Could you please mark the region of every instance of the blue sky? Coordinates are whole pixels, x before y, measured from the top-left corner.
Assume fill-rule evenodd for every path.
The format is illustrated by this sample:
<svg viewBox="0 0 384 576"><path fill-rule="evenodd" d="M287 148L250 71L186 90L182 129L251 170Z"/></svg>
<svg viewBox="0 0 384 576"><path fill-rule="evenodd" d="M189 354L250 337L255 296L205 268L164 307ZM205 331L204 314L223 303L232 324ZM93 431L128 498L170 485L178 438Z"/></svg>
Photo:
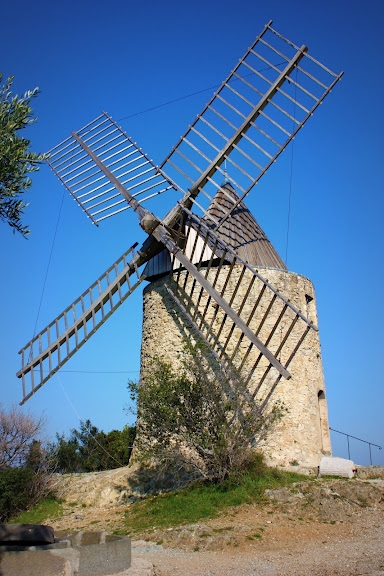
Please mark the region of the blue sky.
<svg viewBox="0 0 384 576"><path fill-rule="evenodd" d="M363 4L338 0L317 3L279 0L263 3L249 0L176 2L169 0L147 3L112 1L105 5L87 1L59 3L16 0L2 7L2 73L15 76L14 90L20 93L39 85L42 92L33 105L39 120L28 132L34 150L45 151L106 110L156 163L160 163L213 93L206 89L220 84L267 22L273 18L273 27L297 44L307 44L311 54L337 72L344 70L343 78L294 141L288 268L311 278L316 289L321 341L331 427L384 446L383 405L383 246L383 80L382 73L384 6L381 0L369 0ZM34 178L25 219L33 232L27 241L13 234L7 225L0 225L1 307L0 387L4 406L21 400L21 385L15 374L19 367L18 350L39 330L52 320L134 242L144 239L130 210L105 222L98 228L92 226L49 169L45 166ZM23 408L37 415L44 411L47 421L47 434L52 437L56 431L66 433L82 419L90 418L101 430L120 428L129 420L122 410L128 399L126 379L138 377L141 333L141 291L136 292L98 332ZM283 258L286 254L287 223L292 151L288 149L257 186L247 203ZM351 457L359 463L367 462L369 451L351 439ZM346 441L333 434L334 454L346 456ZM384 463L384 450L372 449L374 463ZM204 92L165 106L157 106L199 91Z"/></svg>

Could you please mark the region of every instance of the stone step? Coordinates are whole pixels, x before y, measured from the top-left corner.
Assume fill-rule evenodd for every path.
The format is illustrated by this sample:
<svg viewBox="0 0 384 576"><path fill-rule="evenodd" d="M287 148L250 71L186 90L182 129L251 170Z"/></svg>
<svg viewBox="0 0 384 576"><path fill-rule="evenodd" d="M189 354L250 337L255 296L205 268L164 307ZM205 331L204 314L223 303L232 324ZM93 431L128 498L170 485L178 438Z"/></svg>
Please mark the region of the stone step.
<svg viewBox="0 0 384 576"><path fill-rule="evenodd" d="M32 538L33 530L23 531L15 526L32 526L26 525L3 525L3 534L5 539L0 544L0 572L2 576L63 576L106 576L127 571L131 566L131 538L112 535L105 532L85 532L60 534L61 538L54 538L52 542L46 542L37 545L34 540L20 540L21 535L26 534ZM47 535L49 531L42 531ZM41 528L39 525L33 528ZM40 533L36 529L35 534Z"/></svg>

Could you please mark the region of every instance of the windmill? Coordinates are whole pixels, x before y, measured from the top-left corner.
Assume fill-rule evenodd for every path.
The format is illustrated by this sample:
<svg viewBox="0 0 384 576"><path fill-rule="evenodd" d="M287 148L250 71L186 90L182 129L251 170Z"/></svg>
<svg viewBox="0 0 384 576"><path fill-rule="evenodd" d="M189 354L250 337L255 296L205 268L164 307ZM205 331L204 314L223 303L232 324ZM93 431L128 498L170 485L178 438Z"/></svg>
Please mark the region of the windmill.
<svg viewBox="0 0 384 576"><path fill-rule="evenodd" d="M246 368L251 394L266 402L274 395L290 399L291 411L284 427L276 433L266 448L268 456L278 464L295 460L308 465L317 465L322 453L330 453L330 444L313 287L309 280L289 271L244 203L245 199L341 77L310 56L305 45L298 47L271 27L270 21L159 167L150 159L106 112L49 151L48 164L94 225L131 207L148 237L141 246L134 244L77 299L20 350L23 368L16 375L23 380L23 404L79 349L145 279L151 283L145 288L142 352L142 375L148 367L149 359L162 348L172 357L182 338L193 333L206 342L219 362L231 362L240 357L240 369ZM173 195L173 207L168 213L157 216L145 206L156 205L161 194Z"/></svg>

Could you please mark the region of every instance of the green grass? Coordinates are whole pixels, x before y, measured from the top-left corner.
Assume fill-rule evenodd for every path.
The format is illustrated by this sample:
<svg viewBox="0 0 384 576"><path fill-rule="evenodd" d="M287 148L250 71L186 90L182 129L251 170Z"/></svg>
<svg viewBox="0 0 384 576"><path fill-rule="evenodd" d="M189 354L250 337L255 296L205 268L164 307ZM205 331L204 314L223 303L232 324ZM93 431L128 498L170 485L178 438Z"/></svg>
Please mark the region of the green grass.
<svg viewBox="0 0 384 576"><path fill-rule="evenodd" d="M251 536L247 536L247 540L263 539L262 538L262 534L258 533L256 533Z"/></svg>
<svg viewBox="0 0 384 576"><path fill-rule="evenodd" d="M262 503L266 501L264 494L265 489L273 489L283 486L288 486L294 482L308 480L308 478L294 473L265 468L262 472L249 472L234 481L228 481L221 484L196 484L181 490L151 497L141 502L137 502L128 508L125 513L125 527L124 532L128 533L143 532L155 528L164 528L197 522L205 518L214 518L231 508L246 503L258 502Z"/></svg>
<svg viewBox="0 0 384 576"><path fill-rule="evenodd" d="M181 490L151 497L133 504L125 511L124 528L119 529L119 533L136 533L145 532L154 528L166 528L195 523L204 519L216 517L223 514L234 515L233 508L245 503L262 503L269 500L264 496L265 489L274 489L284 486L290 486L293 482L308 481L308 477L302 476L298 474L265 467L256 466L248 471L240 473L235 477L221 484L203 483L197 483ZM14 523L35 524L44 523L48 518L52 520L59 518L62 514L62 501L50 498L41 501L31 509L12 519ZM254 538L260 538L254 534Z"/></svg>
<svg viewBox="0 0 384 576"><path fill-rule="evenodd" d="M62 510L62 505L61 501L53 498L46 498L39 502L29 510L21 513L16 517L12 519L12 523L29 524L41 524L48 519L55 519L61 516Z"/></svg>

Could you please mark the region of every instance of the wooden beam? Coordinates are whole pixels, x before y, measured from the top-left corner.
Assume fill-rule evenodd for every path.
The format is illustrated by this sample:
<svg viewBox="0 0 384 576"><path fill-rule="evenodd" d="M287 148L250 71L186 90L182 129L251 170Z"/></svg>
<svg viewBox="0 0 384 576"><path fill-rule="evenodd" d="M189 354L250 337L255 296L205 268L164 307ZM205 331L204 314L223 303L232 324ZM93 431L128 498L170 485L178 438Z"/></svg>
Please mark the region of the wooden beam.
<svg viewBox="0 0 384 576"><path fill-rule="evenodd" d="M161 224L154 230L153 235L160 241L162 241L167 248L182 265L197 281L201 285L211 298L215 301L228 317L232 319L244 334L260 351L267 358L271 365L275 367L284 378L288 379L292 376L286 369L260 340L220 295L210 282L206 279L204 275L200 273L191 261L184 255L182 251L169 236L165 227Z"/></svg>
<svg viewBox="0 0 384 576"><path fill-rule="evenodd" d="M220 165L224 162L225 158L233 149L243 136L249 129L251 125L267 105L269 101L274 95L285 81L286 77L303 57L308 48L304 44L296 53L275 81L256 105L248 116L211 163L189 190L190 197L195 198L199 192ZM184 201L188 202L189 198L186 196Z"/></svg>

